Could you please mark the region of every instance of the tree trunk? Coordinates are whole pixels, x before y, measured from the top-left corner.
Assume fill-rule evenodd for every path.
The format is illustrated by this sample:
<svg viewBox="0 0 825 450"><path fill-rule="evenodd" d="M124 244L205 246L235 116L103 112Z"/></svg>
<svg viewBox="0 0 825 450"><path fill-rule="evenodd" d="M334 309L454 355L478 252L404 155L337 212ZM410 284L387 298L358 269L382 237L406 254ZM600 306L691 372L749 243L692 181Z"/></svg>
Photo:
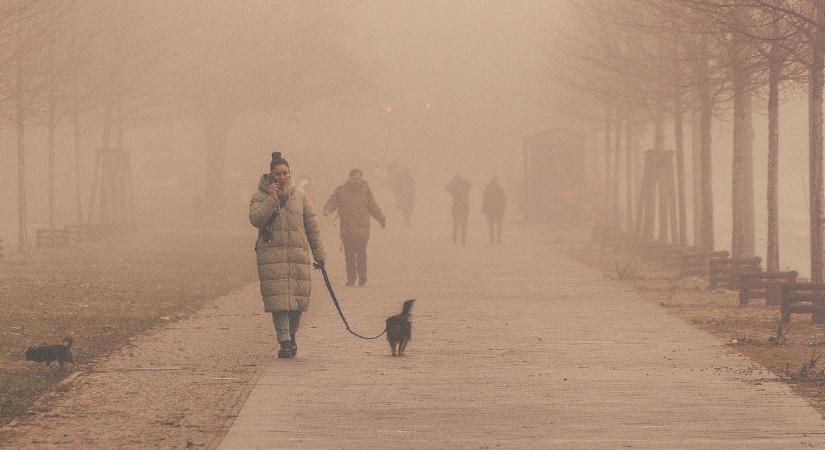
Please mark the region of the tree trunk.
<svg viewBox="0 0 825 450"><path fill-rule="evenodd" d="M713 101L710 90L710 81L707 71L707 60L702 65L703 71L699 94L700 104L700 163L701 202L702 210L701 215L702 225L701 229L702 249L707 252L714 252L715 245L714 222L714 212L712 182L712 131Z"/></svg>
<svg viewBox="0 0 825 450"><path fill-rule="evenodd" d="M662 167L657 167L653 169L656 173L655 177L659 182L657 187L658 197L658 239L663 242L669 242L668 213L668 208L667 201L668 197L666 189L664 187L661 175ZM655 113L654 121L655 125L654 134L654 151L659 152L664 152L664 134L665 108L664 99L658 97L655 104ZM659 157L654 159L658 161Z"/></svg>
<svg viewBox="0 0 825 450"><path fill-rule="evenodd" d="M691 154L692 164L691 168L692 188L692 219L693 245L697 246L701 246L702 240L702 195L701 172L701 151L700 114L699 110L694 110L691 115Z"/></svg>
<svg viewBox="0 0 825 450"><path fill-rule="evenodd" d="M766 262L768 271L779 271L779 231L778 216L779 212L778 193L779 141L779 82L781 74L781 63L773 54L769 63L768 98L768 157L767 180L767 241ZM772 54L777 50L771 49Z"/></svg>
<svg viewBox="0 0 825 450"><path fill-rule="evenodd" d="M753 166L753 111L751 97L751 76L746 67L746 51L743 44L735 46L738 52L734 57L736 61L733 68L733 157L731 198L733 215L733 234L731 242L731 253L734 258L742 258L754 256L756 249L754 231Z"/></svg>
<svg viewBox="0 0 825 450"><path fill-rule="evenodd" d="M811 63L809 69L809 135L810 221L811 279L815 282L823 282L823 230L823 135L823 56L825 52L825 34L812 26L810 42L811 52ZM814 17L818 17L822 10L821 0L815 0L814 5Z"/></svg>
<svg viewBox="0 0 825 450"><path fill-rule="evenodd" d="M634 149L632 162L633 166L633 173L631 178L634 180L633 189L633 195L636 200L636 208L640 204L642 195L641 195L643 172L643 164L644 150L637 143L637 148ZM640 134L646 134L647 132L646 126ZM634 217L638 217L637 213Z"/></svg>
<svg viewBox="0 0 825 450"><path fill-rule="evenodd" d="M114 106L114 119L113 123L115 138L114 148L115 152L113 156L115 170L113 172L113 183L116 188L115 191L117 193L114 212L115 223L122 224L128 223L128 210L129 206L128 201L127 183L125 165L128 164L128 155L125 154L124 143L124 128L125 124L122 105L122 100L118 99Z"/></svg>
<svg viewBox="0 0 825 450"><path fill-rule="evenodd" d="M622 227L621 220L622 217L620 209L620 184L621 162L621 154L620 150L622 142L622 131L623 119L621 109L617 109L615 127L613 171L612 178L612 203L611 208L613 225L617 231L621 231Z"/></svg>
<svg viewBox="0 0 825 450"><path fill-rule="evenodd" d="M611 192L612 180L611 176L612 174L610 154L612 150L612 122L611 117L612 113L611 109L608 105L605 112L604 133L605 144L604 153L604 207L601 208L600 217L601 224L605 227L614 225L608 223L610 219L610 215L607 211L611 204L611 200L612 196Z"/></svg>
<svg viewBox="0 0 825 450"><path fill-rule="evenodd" d="M99 224L106 224L111 212L110 208L112 191L110 186L111 178L108 176L112 168L110 162L111 159L108 154L111 146L111 121L112 111L111 100L107 100L104 107L103 126L103 130L101 140L101 147L98 152L94 176L95 181L99 180L99 188L100 193L99 206ZM95 183L93 183L93 188L91 193L90 206L88 210L88 222L92 223L93 208L96 192Z"/></svg>
<svg viewBox="0 0 825 450"><path fill-rule="evenodd" d="M26 253L29 247L28 236L27 199L26 180L25 150L24 146L25 102L23 84L23 69L19 54L16 61L15 106L16 139L18 163L18 250L21 254Z"/></svg>
<svg viewBox="0 0 825 450"><path fill-rule="evenodd" d="M49 228L56 228L55 198L55 167L56 151L55 147L56 121L56 101L53 94L49 94L48 107L49 105L47 126L48 130L48 206Z"/></svg>
<svg viewBox="0 0 825 450"><path fill-rule="evenodd" d="M687 241L685 179L684 137L683 118L682 95L677 86L677 91L674 96L674 126L676 178L676 205L678 216L678 237L674 237L677 243L686 245Z"/></svg>
<svg viewBox="0 0 825 450"><path fill-rule="evenodd" d="M626 171L626 220L627 230L632 232L635 228L633 216L633 202L634 198L633 193L633 188L635 181L633 174L633 162L635 150L633 147L631 117L629 109L626 116L625 143Z"/></svg>
<svg viewBox="0 0 825 450"><path fill-rule="evenodd" d="M734 43L733 86L734 119L733 126L732 200L732 257L738 258L755 256L755 228L753 182L753 137L752 112L751 75L746 67L748 59L746 45Z"/></svg>
<svg viewBox="0 0 825 450"><path fill-rule="evenodd" d="M636 210L636 236L638 240L645 241L650 241L654 239L655 205L656 201L655 196L655 188L652 184L654 171L653 162L654 157L653 150L645 152L643 168L639 192L637 196L638 202Z"/></svg>
<svg viewBox="0 0 825 450"><path fill-rule="evenodd" d="M83 223L82 195L81 180L81 158L80 151L81 145L80 140L81 136L80 123L80 115L78 110L75 110L72 115L72 121L74 144L75 168L75 191L76 213L76 218L78 223Z"/></svg>

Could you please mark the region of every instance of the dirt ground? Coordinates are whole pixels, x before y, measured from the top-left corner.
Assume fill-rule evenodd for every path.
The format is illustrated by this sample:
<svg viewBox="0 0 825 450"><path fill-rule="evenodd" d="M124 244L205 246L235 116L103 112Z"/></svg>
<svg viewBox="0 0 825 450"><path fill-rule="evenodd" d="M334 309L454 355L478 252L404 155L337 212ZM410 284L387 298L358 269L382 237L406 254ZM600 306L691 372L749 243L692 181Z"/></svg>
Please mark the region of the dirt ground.
<svg viewBox="0 0 825 450"><path fill-rule="evenodd" d="M620 282L637 290L644 298L665 308L670 313L722 339L732 348L775 373L778 378L790 384L795 391L804 397L825 417L825 362L817 368L817 362L825 353L825 326L812 323L810 316L802 315L793 315L789 325L784 326L781 342L778 338L780 312L778 305L767 305L764 300L752 300L746 308L739 305L738 292L722 289L708 291L706 278L678 278L676 271L655 263L636 261L633 265L634 275ZM616 260L624 267L630 259L625 253L614 250L598 250L594 246L585 244L571 245L562 245L563 252L579 262L600 270L608 277L618 279Z"/></svg>
<svg viewBox="0 0 825 450"><path fill-rule="evenodd" d="M257 284L252 284L217 300L206 302L199 312L132 339L130 345L91 365L82 368L53 391L40 398L31 409L0 432L0 448L213 448L229 427L265 361L272 360L275 338L271 323L262 311Z"/></svg>
<svg viewBox="0 0 825 450"><path fill-rule="evenodd" d="M161 324L173 323L201 309L207 302L249 283L255 279L254 259L250 258L252 237L241 235L189 230L177 232L144 232L128 238L114 238L77 248L57 249L36 249L25 257L9 256L0 265L0 368L0 424L4 424L26 412L37 398L60 387L62 381L79 373L96 369L96 361L129 346L131 339ZM50 367L25 361L24 352L31 345L60 342L66 335L74 339L72 347L76 365L68 364L63 371L54 364Z"/></svg>

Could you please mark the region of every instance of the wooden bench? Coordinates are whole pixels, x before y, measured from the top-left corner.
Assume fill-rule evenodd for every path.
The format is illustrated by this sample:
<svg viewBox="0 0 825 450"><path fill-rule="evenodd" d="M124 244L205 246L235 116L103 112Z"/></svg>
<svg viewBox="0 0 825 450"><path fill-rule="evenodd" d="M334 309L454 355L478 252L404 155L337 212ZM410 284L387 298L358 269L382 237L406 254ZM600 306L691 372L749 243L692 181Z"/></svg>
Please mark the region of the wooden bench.
<svg viewBox="0 0 825 450"><path fill-rule="evenodd" d="M783 322L789 320L792 314L797 313L812 314L813 322L822 323L825 318L825 283L803 282L789 282L781 284L781 318Z"/></svg>
<svg viewBox="0 0 825 450"><path fill-rule="evenodd" d="M747 272L757 272L761 271L761 257L750 257L748 258L711 258L709 272L709 289L713 290L719 287L724 287L730 289L738 289L737 283L739 274Z"/></svg>
<svg viewBox="0 0 825 450"><path fill-rule="evenodd" d="M60 247L66 247L71 245L68 232L62 228L41 228L36 230L36 246L49 248Z"/></svg>
<svg viewBox="0 0 825 450"><path fill-rule="evenodd" d="M709 275L710 269L710 262L713 258L722 259L730 257L728 251L715 251L710 253L701 251L691 251L682 255L679 264L679 276L682 277L696 276L705 277Z"/></svg>
<svg viewBox="0 0 825 450"><path fill-rule="evenodd" d="M750 299L766 299L767 304L780 304L781 296L781 288L784 283L788 283L795 282L798 276L798 272L794 271L786 272L746 272L738 274L739 298L740 306L747 306Z"/></svg>
<svg viewBox="0 0 825 450"><path fill-rule="evenodd" d="M64 226L69 237L69 241L73 244L80 244L97 241L111 236L115 233L116 229L114 225L89 224L73 224Z"/></svg>

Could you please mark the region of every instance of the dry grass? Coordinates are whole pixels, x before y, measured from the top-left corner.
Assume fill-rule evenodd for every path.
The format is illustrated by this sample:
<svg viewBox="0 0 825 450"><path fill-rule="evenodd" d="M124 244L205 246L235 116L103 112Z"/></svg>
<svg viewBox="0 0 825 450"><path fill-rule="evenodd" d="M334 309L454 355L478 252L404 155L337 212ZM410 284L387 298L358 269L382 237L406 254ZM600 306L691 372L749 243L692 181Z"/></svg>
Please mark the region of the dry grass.
<svg viewBox="0 0 825 450"><path fill-rule="evenodd" d="M812 323L810 316L794 315L791 321L783 327L782 334L778 333L780 315L779 306L765 304L764 300L752 300L750 306L740 307L737 292L725 290L708 291L706 280L696 278L678 279L674 271L663 268L661 264L640 263L637 276L632 279L622 279L616 273L617 261L626 261L628 256L608 250L603 252L587 246L580 245L575 247L569 246L562 249L566 254L579 262L602 271L607 275L635 288L644 298L665 308L672 314L720 338L741 353L777 374L777 378L789 383L800 394L825 415L825 373L816 367L818 356L825 353L825 326Z"/></svg>
<svg viewBox="0 0 825 450"><path fill-rule="evenodd" d="M257 279L252 248L254 237L193 232L143 234L129 239L108 240L83 248L38 250L24 258L14 258L0 263L0 363L0 426L23 413L36 398L57 386L60 381L74 370L70 364L64 371L24 361L24 352L30 344L57 343L65 336L72 336L75 342L72 348L77 365L87 364L127 344L130 338L156 325L177 319L194 311L205 302Z"/></svg>

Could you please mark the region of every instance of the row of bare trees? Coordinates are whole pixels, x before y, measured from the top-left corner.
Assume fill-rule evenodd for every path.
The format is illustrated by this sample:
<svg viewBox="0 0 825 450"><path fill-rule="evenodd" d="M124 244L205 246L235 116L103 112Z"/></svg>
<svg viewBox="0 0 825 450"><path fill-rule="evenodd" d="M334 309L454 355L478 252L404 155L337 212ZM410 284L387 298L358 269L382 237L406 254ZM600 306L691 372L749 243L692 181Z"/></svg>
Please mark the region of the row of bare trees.
<svg viewBox="0 0 825 450"><path fill-rule="evenodd" d="M767 194L764 204L768 214L766 258L768 270L779 270L779 169L781 142L779 124L780 103L788 92L807 90L809 105L809 184L812 280L825 280L823 261L823 213L823 58L825 54L825 0L640 0L622 3L609 0L568 0L573 21L553 27L554 38L561 44L553 60L567 62L556 70L556 75L598 100L604 109L605 170L608 202L612 226L632 230L638 226L631 211L639 205L638 151L644 130L653 127L652 150L674 149L677 221L672 236L660 228L658 239L688 245L688 198L692 203L692 243L706 250L714 250L713 157L713 123L721 117L733 117L733 161L731 169L732 255L739 258L756 254L755 223L754 170L766 170ZM755 168L753 154L754 139L753 122L754 107L768 109L768 163L766 168ZM691 180L686 179L685 126L692 128ZM626 185L626 219L622 220L620 209L620 181ZM620 165L622 152L628 161L624 170ZM666 132L667 122L673 126L671 134ZM665 143L666 134L672 136L672 143Z"/></svg>
<svg viewBox="0 0 825 450"><path fill-rule="evenodd" d="M185 2L110 0L0 0L0 76L0 113L4 123L16 130L18 189L18 250L24 253L29 247L27 183L27 132L48 133L48 170L34 171L47 174L49 227L58 227L55 211L56 184L55 154L69 150L57 148L57 130L72 129L74 142L75 222L93 221L94 199L83 198L83 187L96 183L96 179L81 179L81 166L86 165L96 149L115 149L128 153L125 131L138 122L187 119L202 124L208 183L204 183L204 195L213 211L223 206L227 137L232 124L244 113L297 109L318 101L350 95L369 86L347 48L346 8L324 0L316 2L227 2L220 0ZM98 220L118 222L130 219L111 211L107 217L100 212ZM84 136L88 142L90 132L96 135L94 148L83 148Z"/></svg>

